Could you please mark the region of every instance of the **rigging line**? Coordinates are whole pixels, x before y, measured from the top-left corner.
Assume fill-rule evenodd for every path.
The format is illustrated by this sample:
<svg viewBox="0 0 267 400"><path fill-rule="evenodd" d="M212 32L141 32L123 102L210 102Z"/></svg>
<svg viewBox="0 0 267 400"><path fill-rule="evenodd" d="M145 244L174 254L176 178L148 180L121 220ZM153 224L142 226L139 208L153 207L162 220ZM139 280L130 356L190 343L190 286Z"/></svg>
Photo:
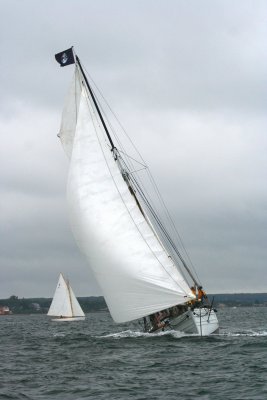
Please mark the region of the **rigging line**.
<svg viewBox="0 0 267 400"><path fill-rule="evenodd" d="M194 266L192 261L186 249L179 233L174 223L166 206L160 193L153 177L148 167L147 168L147 173L150 181L158 199L162 207L165 212L167 220L169 220L170 226L181 245L182 249L183 249L194 272L199 282L200 282L200 280ZM141 184L143 188L144 191L146 192L145 188L141 182L138 184ZM148 197L150 197L147 192Z"/></svg>
<svg viewBox="0 0 267 400"><path fill-rule="evenodd" d="M167 230L155 212L147 200L141 195L146 204L150 211L157 224L161 230L171 247L175 252L177 254L183 265L186 270L188 268L182 256L172 239ZM190 274L191 278L194 280L192 276L192 274ZM139 193L140 195L140 190Z"/></svg>
<svg viewBox="0 0 267 400"><path fill-rule="evenodd" d="M95 111L94 108L94 103L88 92L85 93L87 94L86 99L88 107L92 122L93 122L95 133L100 147L103 154L104 160L105 158L101 143L100 144L99 134L101 134L106 144L109 146L109 145L107 142L107 138L101 128L101 124L99 120L98 115ZM97 131L100 130L100 133ZM87 89L86 85L85 88ZM89 105L90 103L90 107Z"/></svg>
<svg viewBox="0 0 267 400"><path fill-rule="evenodd" d="M157 214L149 202L139 185L137 181L135 181L134 184L134 186L143 200L153 216L159 226L165 235L167 237L170 244L172 243L173 248L174 246L174 244L171 239L166 229L161 221L157 215Z"/></svg>
<svg viewBox="0 0 267 400"><path fill-rule="evenodd" d="M99 106L99 107L107 122L115 138L118 143L119 147L117 146L117 150L119 150L119 152L127 156L127 161L122 158L122 159L129 170L130 171L131 169L134 170L134 166L132 161L134 161L144 167L146 167L145 165L141 163L137 160L127 154L125 147L119 137L117 133L115 128L113 126L106 113L100 102L98 100ZM95 96L98 101L96 94Z"/></svg>
<svg viewBox="0 0 267 400"><path fill-rule="evenodd" d="M146 164L145 161L141 155L141 154L138 149L135 145L131 138L127 133L126 129L123 126L119 119L115 113L112 109L108 102L99 88L87 70L85 68L85 70L88 75L90 79L93 83L95 87L99 93L103 100L114 117L131 144L136 152L139 156L143 163Z"/></svg>
<svg viewBox="0 0 267 400"><path fill-rule="evenodd" d="M95 106L95 104L91 96L90 95L91 93L88 88L87 85L84 84L84 81L80 75L80 77L81 81L86 93L86 100L91 118L97 138L98 138L99 144L100 144L97 127L97 125L102 135L104 140L109 147L110 145L107 141L107 136L106 136L101 128L101 121L99 117L99 114L95 112L94 104ZM82 76L84 76L81 71Z"/></svg>
<svg viewBox="0 0 267 400"><path fill-rule="evenodd" d="M153 219L155 220L155 217L152 216L154 215L158 216L159 213L153 203L153 200L152 203L143 188L143 185L141 184L140 183L136 177L133 177L132 181L133 185L134 188L136 189L147 208L148 211L150 207L153 210L153 214L152 213L150 209L150 214ZM140 187L142 190L143 196L141 196L140 191ZM147 204L146 203L148 202L150 206L149 208ZM169 251L171 251L170 250L169 246L167 246ZM155 221L157 224L158 225L157 221ZM165 245L166 247L166 242ZM136 185L135 183L136 181ZM145 201L144 199L145 197ZM162 243L161 244L162 246ZM166 252L166 249L165 250Z"/></svg>
<svg viewBox="0 0 267 400"><path fill-rule="evenodd" d="M151 202L152 201L147 199L149 199L149 194L147 197L147 193L145 196L148 201L149 202L151 207L156 215L159 214L156 209L154 205L153 206L153 201ZM135 181L140 185L138 186L142 188L143 193L145 193L143 186L141 182L139 182L138 181L138 180L135 176ZM124 163L124 167L126 168L127 171L127 165L125 165L125 161L122 157L121 159ZM140 188L139 191L138 188L134 186L138 192L140 192ZM127 172L129 173L130 171L128 170ZM150 215L152 216L151 213L150 211ZM170 248L167 249L170 251ZM166 242L165 245L166 247ZM142 196L141 197L142 199ZM161 244L162 246L162 243Z"/></svg>
<svg viewBox="0 0 267 400"><path fill-rule="evenodd" d="M147 170L146 169L146 167L144 167L137 170L131 171L129 171L130 176L131 175L137 173L141 171Z"/></svg>
<svg viewBox="0 0 267 400"><path fill-rule="evenodd" d="M87 70L86 71L88 75L92 81L97 90L107 106L112 114L115 118L125 135L126 136L144 164L146 164L138 150L135 146L133 142L120 122L118 118L113 111L109 105L107 101L102 93ZM112 129L113 133L121 147L124 148L115 130L112 126L103 109L102 105L100 103L101 110L105 116L105 117ZM127 164L126 160L122 159L129 170L134 168L133 164L128 159L128 163L131 167L129 168Z"/></svg>
<svg viewBox="0 0 267 400"><path fill-rule="evenodd" d="M125 156L132 160L141 165L146 169L149 167L147 165L140 162L123 151L120 150L120 153L124 154Z"/></svg>
<svg viewBox="0 0 267 400"><path fill-rule="evenodd" d="M195 284L197 284L196 280L192 273L186 264L186 263L175 244L170 236L168 232L153 209L143 193L141 188L138 187L138 182L135 182L137 186L137 189L143 200L149 209L158 224L162 231L165 235L169 242L180 259L184 267L192 279Z"/></svg>
<svg viewBox="0 0 267 400"><path fill-rule="evenodd" d="M149 199L150 203L154 209L157 214L159 214L159 213L155 205L153 200L149 194L148 191L144 185L139 175L139 180L136 176L135 179L139 184L139 185L142 189L144 193L145 193L147 198ZM131 174L130 169L127 164L125 159L122 158L122 160L126 169L129 174ZM147 165L146 167L146 171L148 169Z"/></svg>
<svg viewBox="0 0 267 400"><path fill-rule="evenodd" d="M194 272L199 282L200 282L200 280L194 266L192 261L187 251L180 235L175 225L161 194L153 177L149 168L148 166L147 169L147 175L158 199L160 204L162 208L165 212L166 217L170 224L170 226L174 234L177 238L181 245L182 249L183 249ZM151 199L146 189L143 185L142 182L139 182L143 188L144 192L146 192L146 195ZM142 159L141 155L140 156Z"/></svg>
<svg viewBox="0 0 267 400"><path fill-rule="evenodd" d="M154 207L153 207L151 203L148 199L145 193L137 179L133 176L133 182L134 186L137 190L138 192L141 196L147 205L148 206L149 204L149 207L150 211L154 211L153 212L154 217L157 217L157 220L160 221L160 222L163 227L163 223L160 220L160 219L157 214L158 214ZM166 228L165 229L166 231Z"/></svg>
<svg viewBox="0 0 267 400"><path fill-rule="evenodd" d="M148 174L152 179L152 183L155 189L155 192L158 193L158 197L164 208L176 234L189 261L193 269L195 274L199 280L197 273L190 257L181 239L181 237L171 218L169 213L155 182L154 178L153 178L151 173L148 167ZM112 114L115 118L125 135L128 139L135 150L144 164L146 164L141 154L130 137L121 123L117 116L112 109L101 91L85 67L85 70L88 75L102 98ZM117 134L116 136L117 140L118 140Z"/></svg>
<svg viewBox="0 0 267 400"><path fill-rule="evenodd" d="M119 145L121 149L120 148L119 152L127 156L127 161L122 158L121 158L128 169L130 174L130 169L134 170L134 166L132 161L134 161L139 164L146 168L146 166L127 154L126 151L125 147L119 137L116 132L116 130L111 123L111 122L108 118L101 104L100 103L100 107L102 112L105 117L106 120L109 125L111 130Z"/></svg>
<svg viewBox="0 0 267 400"><path fill-rule="evenodd" d="M193 263L186 248L180 235L174 223L169 211L168 210L161 194L153 177L148 168L148 173L152 181L156 191L164 209L167 216L174 232L180 243L184 251L197 278L200 284L200 280Z"/></svg>
<svg viewBox="0 0 267 400"><path fill-rule="evenodd" d="M145 161L141 155L141 154L130 137L118 118L110 106L108 102L99 88L87 70L86 71L100 95L111 112L115 118L126 136L141 159L142 160L144 164L146 164ZM159 199L163 200L162 199L162 196L161 196L154 179L152 176L152 175L148 168L149 175L152 179L153 187L155 184L155 188L157 192L159 195ZM180 238L180 236L177 230L178 229L176 229L179 239L181 242L182 246L184 249L185 251L185 248ZM162 200L162 203L165 209L167 210L165 203Z"/></svg>
<svg viewBox="0 0 267 400"><path fill-rule="evenodd" d="M152 186L153 187L163 210L164 210L166 219L169 221L171 229L177 238L181 245L181 246L185 253L197 277L197 274L187 251L184 245L180 235L175 225L166 205L154 179L148 167L147 171L147 174Z"/></svg>
<svg viewBox="0 0 267 400"><path fill-rule="evenodd" d="M111 145L111 150L113 150L115 146L114 145L112 139L106 126L105 122L99 109L98 104L95 98L93 93L86 76L80 63L79 57L77 56L76 55L76 59L86 83L86 85L93 101L98 114L104 129L109 140Z"/></svg>
<svg viewBox="0 0 267 400"><path fill-rule="evenodd" d="M117 141L119 145L123 150L124 148L124 147L115 130L107 116L104 109L103 108L92 88L91 87L92 92L93 92L96 99L98 101L99 107L101 111L104 116L106 121L109 126L109 127ZM124 161L125 164L130 171L130 169L134 170L134 166L130 159L128 161L129 167L124 159ZM126 150L122 152L126 154ZM138 163L137 159L136 162ZM139 164L143 165L140 163L139 163ZM121 159L123 160L122 157Z"/></svg>
<svg viewBox="0 0 267 400"><path fill-rule="evenodd" d="M167 244L168 251L170 251L172 255L176 254L183 265L186 264L180 252L177 248L172 239L169 233L168 234L164 233L166 240L167 238L167 243L165 243L165 247ZM150 203L149 208L151 213L162 232L165 228L166 233L167 231L166 229L159 218L157 222L156 215L160 213L156 210L155 205L150 205L154 203L151 199L150 199ZM150 180L155 192L162 207L166 214L168 219L170 220L170 218L166 212L166 207L161 197L156 190L156 186L151 179ZM139 181L136 176L135 180L142 189L143 193L147 193L145 195L146 199L150 197L145 187L143 186L142 181ZM127 164L126 160L121 157L121 160L123 161L124 167L130 175L131 173L130 168ZM192 276L192 272L188 272L189 275L194 282L197 280ZM196 272L192 266L195 275L199 281L199 279ZM170 226L173 231L173 221L171 221ZM149 178L150 178L151 174L149 170L148 174ZM189 268L186 266L183 267L187 270ZM130 166L133 163L129 163ZM179 268L182 273L180 266L179 267ZM138 191L140 194L140 189ZM176 258L176 262L178 261ZM144 197L143 200L144 202ZM152 211L153 208L153 213ZM175 235L175 230L174 233ZM162 247L162 242L161 245Z"/></svg>
<svg viewBox="0 0 267 400"><path fill-rule="evenodd" d="M96 98L95 99L97 100L97 104L95 104L96 107L99 114L100 116L99 110L100 108L101 112L105 118L106 122L109 126L109 127L117 141L119 145L123 148L123 146L117 134L116 135L116 130L114 129L105 112L100 101L98 99L96 94L91 86L89 84L89 83L85 77L88 88L90 86L90 90L89 91L91 96ZM93 83L96 88L104 100L104 102L106 102L103 96L99 90L98 89L94 81L87 70L84 68L85 70L90 79ZM103 118L101 118L101 121L107 133L107 129L104 122ZM110 136L108 133L109 140L112 141ZM112 151L115 146L112 143ZM83 75L85 75L84 72Z"/></svg>
<svg viewBox="0 0 267 400"><path fill-rule="evenodd" d="M102 154L111 177L119 195L129 215L140 235L155 258L169 276L174 283L178 286L180 292L183 291L186 295L186 293L180 286L179 282L175 280L159 259L148 243L135 221L123 198L123 197L119 190L118 186L112 173L108 162L104 151L93 119L89 105L89 102L92 105L89 97L87 93L86 99L91 117L95 128L95 132ZM100 125L99 128L101 129ZM153 230L152 233L154 234Z"/></svg>
<svg viewBox="0 0 267 400"><path fill-rule="evenodd" d="M161 229L168 241L175 250L176 248L176 247L170 236L167 231L163 224L157 215L155 211L151 205L140 187L139 187L137 182L135 182L134 186L137 190L139 194L145 203L152 215L156 221L158 225ZM183 261L182 258L182 257L178 251L179 250L176 250L177 254L179 254L181 261Z"/></svg>

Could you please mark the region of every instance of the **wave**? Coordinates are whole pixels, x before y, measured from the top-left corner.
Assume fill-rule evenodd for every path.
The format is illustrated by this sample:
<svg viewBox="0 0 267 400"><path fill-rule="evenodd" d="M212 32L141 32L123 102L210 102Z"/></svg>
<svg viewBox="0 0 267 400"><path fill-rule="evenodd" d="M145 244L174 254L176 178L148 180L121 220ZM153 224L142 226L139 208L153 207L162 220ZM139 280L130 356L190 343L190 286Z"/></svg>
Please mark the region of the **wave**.
<svg viewBox="0 0 267 400"><path fill-rule="evenodd" d="M52 336L55 337L64 337L67 335L63 333L53 333Z"/></svg>
<svg viewBox="0 0 267 400"><path fill-rule="evenodd" d="M149 333L137 331L128 330L115 333L99 336L99 338L111 338L115 339L130 338L152 338L166 336L171 336L175 338L192 337L196 337L199 335L195 334L187 334L183 332L171 330L158 332L159 333Z"/></svg>
<svg viewBox="0 0 267 400"><path fill-rule="evenodd" d="M139 331L126 330L120 332L112 333L100 336L97 338L110 338L114 339L135 338L153 338L157 337L170 336L173 338L178 339L190 337L201 337L197 334L190 334L179 331L170 330L156 333L147 333ZM211 335L208 337L262 337L267 336L267 331L251 331L233 332L229 332L225 331L227 332L223 332Z"/></svg>
<svg viewBox="0 0 267 400"><path fill-rule="evenodd" d="M218 334L221 336L238 337L243 337L241 336L248 337L262 337L267 336L267 331L257 331L259 332L253 331L244 331L242 332L228 332Z"/></svg>

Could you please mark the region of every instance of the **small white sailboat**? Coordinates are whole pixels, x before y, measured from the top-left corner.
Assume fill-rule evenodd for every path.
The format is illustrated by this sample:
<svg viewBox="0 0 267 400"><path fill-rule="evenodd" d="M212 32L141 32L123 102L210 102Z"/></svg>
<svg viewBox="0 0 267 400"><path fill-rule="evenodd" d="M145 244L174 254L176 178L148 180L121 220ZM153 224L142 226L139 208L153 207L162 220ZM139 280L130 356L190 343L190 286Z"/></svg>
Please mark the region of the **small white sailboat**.
<svg viewBox="0 0 267 400"><path fill-rule="evenodd" d="M219 326L215 310L209 300L197 299L191 287L200 288L200 283L178 248L175 241L147 195L134 164L136 160L125 151L112 126L109 122L89 82L79 59L71 48L55 55L56 59L62 67L75 63L75 71L71 87L64 106L59 136L63 147L70 161L67 194L70 218L73 233L79 247L86 257L101 288L113 320L118 323L122 323L142 318L145 332L155 332L168 329L180 330L191 334L208 335L218 331ZM141 158L139 169L149 171Z"/></svg>
<svg viewBox="0 0 267 400"><path fill-rule="evenodd" d="M53 298L51 305L47 314L49 316L57 317L52 321L76 321L85 319L85 315L70 285L68 279L67 281L61 273L60 274L58 282Z"/></svg>

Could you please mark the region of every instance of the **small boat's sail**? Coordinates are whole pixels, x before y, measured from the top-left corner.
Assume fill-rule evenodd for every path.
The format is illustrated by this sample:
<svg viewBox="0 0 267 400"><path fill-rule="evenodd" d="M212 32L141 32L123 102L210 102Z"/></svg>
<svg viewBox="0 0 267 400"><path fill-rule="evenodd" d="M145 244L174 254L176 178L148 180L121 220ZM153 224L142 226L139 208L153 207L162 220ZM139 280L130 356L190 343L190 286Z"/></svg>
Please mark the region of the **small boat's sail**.
<svg viewBox="0 0 267 400"><path fill-rule="evenodd" d="M195 297L185 276L176 263L156 230L150 215L144 206L144 201L133 176L129 170L122 153L114 143L105 122L94 94L90 86L77 56L73 56L76 62L74 78L63 111L60 136L64 149L70 159L70 164L67 191L68 203L72 229L79 247L86 256L104 295L111 314L115 322L125 322L144 317L180 304L186 304ZM195 285L197 283L178 251L177 253L182 263ZM55 56L57 61L66 53L62 52Z"/></svg>
<svg viewBox="0 0 267 400"><path fill-rule="evenodd" d="M60 274L58 283L55 292L54 296L47 315L50 316L54 316L66 320L71 320L84 319L85 315L78 302L70 285L68 281L65 280L62 274Z"/></svg>

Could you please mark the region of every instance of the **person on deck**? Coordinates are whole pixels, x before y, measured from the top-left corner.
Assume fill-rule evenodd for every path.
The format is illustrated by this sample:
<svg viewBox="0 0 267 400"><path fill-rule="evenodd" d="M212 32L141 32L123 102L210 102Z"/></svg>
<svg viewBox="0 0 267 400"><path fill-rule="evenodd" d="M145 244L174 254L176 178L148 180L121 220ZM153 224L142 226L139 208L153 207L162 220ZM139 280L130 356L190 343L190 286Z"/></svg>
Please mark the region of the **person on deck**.
<svg viewBox="0 0 267 400"><path fill-rule="evenodd" d="M194 286L193 285L190 289L192 293L195 297L195 299L191 299L189 302L189 306L190 304L192 308L193 307L196 301L196 296L197 298L196 293L196 287Z"/></svg>
<svg viewBox="0 0 267 400"><path fill-rule="evenodd" d="M205 292L202 287L203 286L199 286L198 289L198 301L203 302L203 299L207 299L207 296Z"/></svg>

